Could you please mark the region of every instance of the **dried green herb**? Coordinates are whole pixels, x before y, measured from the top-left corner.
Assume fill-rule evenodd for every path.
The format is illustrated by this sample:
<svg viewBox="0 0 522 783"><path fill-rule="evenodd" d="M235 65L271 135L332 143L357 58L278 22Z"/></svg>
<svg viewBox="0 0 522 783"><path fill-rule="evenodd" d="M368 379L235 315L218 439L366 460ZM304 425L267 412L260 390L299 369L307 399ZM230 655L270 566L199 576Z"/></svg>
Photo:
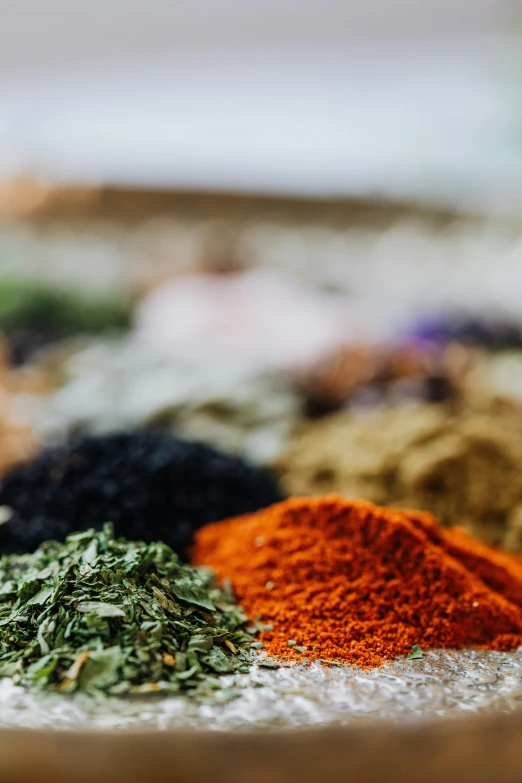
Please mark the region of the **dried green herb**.
<svg viewBox="0 0 522 783"><path fill-rule="evenodd" d="M407 655L407 659L410 660L416 660L423 659L424 655L423 651L420 647L419 645L415 644L413 646L412 644L411 652Z"/></svg>
<svg viewBox="0 0 522 783"><path fill-rule="evenodd" d="M33 554L4 556L0 561L0 676L10 676L25 685L56 689L69 693L77 690L112 694L166 692L193 690L203 691L220 687L218 674L248 671L252 662L251 643L255 640L242 629L248 621L241 608L234 604L231 594L215 587L211 571L182 564L175 553L165 544L115 540L112 525L106 524L101 532L89 531L70 535L64 543L46 542Z"/></svg>
<svg viewBox="0 0 522 783"><path fill-rule="evenodd" d="M9 331L18 328L41 330L58 334L95 333L113 330L127 330L131 324L132 318L132 302L127 299L110 297L105 295L89 296L77 293L73 290L52 287L45 284L10 277L0 276L0 324L3 330Z"/></svg>

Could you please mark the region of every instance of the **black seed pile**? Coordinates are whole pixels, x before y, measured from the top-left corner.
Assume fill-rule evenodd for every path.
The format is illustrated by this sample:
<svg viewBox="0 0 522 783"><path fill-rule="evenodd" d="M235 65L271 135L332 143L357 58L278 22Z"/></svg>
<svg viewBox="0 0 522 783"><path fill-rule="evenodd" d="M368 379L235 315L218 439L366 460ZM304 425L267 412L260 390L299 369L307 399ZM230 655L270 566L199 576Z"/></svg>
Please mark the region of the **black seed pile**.
<svg viewBox="0 0 522 783"><path fill-rule="evenodd" d="M148 542L162 540L186 560L194 531L206 523L257 510L283 499L277 481L268 471L250 465L241 458L227 455L207 445L182 440L166 434L140 432L78 439L66 445L45 450L32 461L16 467L4 476L0 489L0 505L9 507L14 514L0 528L0 553L33 552L44 540L53 539L63 542L69 533L91 528L100 529L107 520L114 523L117 536Z"/></svg>

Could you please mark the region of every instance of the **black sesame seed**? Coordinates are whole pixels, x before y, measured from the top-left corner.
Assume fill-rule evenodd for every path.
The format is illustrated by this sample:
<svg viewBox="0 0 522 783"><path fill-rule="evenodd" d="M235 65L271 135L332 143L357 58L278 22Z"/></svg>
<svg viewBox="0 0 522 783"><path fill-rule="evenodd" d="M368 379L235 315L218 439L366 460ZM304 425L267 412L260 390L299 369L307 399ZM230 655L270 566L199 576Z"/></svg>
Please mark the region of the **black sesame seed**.
<svg viewBox="0 0 522 783"><path fill-rule="evenodd" d="M0 553L31 552L47 539L63 540L72 530L98 529L107 521L113 521L117 536L146 541L163 540L183 558L187 559L194 532L204 524L263 508L283 498L277 482L269 471L251 465L241 458L224 454L202 443L184 441L170 435L140 432L78 439L66 445L45 450L32 461L16 467L4 476L0 490L0 504L13 510L12 519L0 526Z"/></svg>

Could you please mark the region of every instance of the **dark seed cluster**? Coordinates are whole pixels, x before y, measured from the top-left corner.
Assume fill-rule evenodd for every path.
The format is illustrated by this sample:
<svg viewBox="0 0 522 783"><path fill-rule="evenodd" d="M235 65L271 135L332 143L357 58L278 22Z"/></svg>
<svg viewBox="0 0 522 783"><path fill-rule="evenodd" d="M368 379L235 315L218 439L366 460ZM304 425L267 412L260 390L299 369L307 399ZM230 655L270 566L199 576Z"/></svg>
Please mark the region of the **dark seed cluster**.
<svg viewBox="0 0 522 783"><path fill-rule="evenodd" d="M67 445L45 450L32 461L16 467L5 476L0 487L0 505L9 507L13 512L11 518L0 527L0 553L31 552L47 539L65 540L67 534L92 528L100 529L107 520L114 523L116 534L131 540L164 541L186 560L194 531L206 523L257 510L280 500L282 496L275 478L266 470L252 466L239 457L226 455L211 447L200 443L184 441L170 435L141 432L79 439Z"/></svg>

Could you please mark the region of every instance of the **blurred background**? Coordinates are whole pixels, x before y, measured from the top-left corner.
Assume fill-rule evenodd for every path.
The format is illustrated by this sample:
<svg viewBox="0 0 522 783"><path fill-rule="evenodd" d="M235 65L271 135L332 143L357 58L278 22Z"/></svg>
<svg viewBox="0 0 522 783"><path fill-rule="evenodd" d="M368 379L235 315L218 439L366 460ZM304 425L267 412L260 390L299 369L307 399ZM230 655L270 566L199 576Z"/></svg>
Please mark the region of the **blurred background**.
<svg viewBox="0 0 522 783"><path fill-rule="evenodd" d="M4 2L0 35L0 166L4 175L35 174L68 182L135 184L150 186L332 196L358 193L452 201L464 207L505 204L520 193L520 14L517 4L503 0L464 0L418 3L411 0L316 0L242 3L238 0L179 2L110 0L102 4L71 4L61 0Z"/></svg>
<svg viewBox="0 0 522 783"><path fill-rule="evenodd" d="M516 550L522 547L521 417L522 391L522 13L517 4L503 0L349 0L177 1L109 0L78 5L60 0L0 0L0 319L2 335L2 470L42 448L77 435L146 428L169 431L209 442L277 470L288 492L338 491L435 510L445 521L462 523L487 540Z"/></svg>

